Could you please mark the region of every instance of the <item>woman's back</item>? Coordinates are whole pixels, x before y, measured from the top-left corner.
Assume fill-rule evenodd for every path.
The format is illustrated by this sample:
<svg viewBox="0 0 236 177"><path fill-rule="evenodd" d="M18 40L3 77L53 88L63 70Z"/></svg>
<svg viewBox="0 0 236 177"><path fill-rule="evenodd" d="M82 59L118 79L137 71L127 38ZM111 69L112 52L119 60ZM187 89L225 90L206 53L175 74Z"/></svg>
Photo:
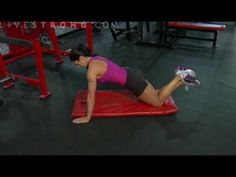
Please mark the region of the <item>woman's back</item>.
<svg viewBox="0 0 236 177"><path fill-rule="evenodd" d="M105 72L101 77L96 80L99 82L104 83L108 83L117 84L121 86L125 86L124 85L127 79L127 70L124 68L114 63L110 60L103 57L97 56L95 56L91 58L90 61L91 62L95 60L100 60L106 62L107 66L107 68Z"/></svg>

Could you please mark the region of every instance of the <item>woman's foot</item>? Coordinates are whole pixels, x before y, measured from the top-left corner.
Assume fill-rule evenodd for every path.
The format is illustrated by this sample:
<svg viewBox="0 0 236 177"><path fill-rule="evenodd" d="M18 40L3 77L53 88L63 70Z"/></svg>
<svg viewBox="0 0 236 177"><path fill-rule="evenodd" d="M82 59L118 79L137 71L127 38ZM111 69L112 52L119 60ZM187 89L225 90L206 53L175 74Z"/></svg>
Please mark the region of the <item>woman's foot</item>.
<svg viewBox="0 0 236 177"><path fill-rule="evenodd" d="M183 67L178 66L177 68L176 66L175 74L180 76L183 84L186 86L184 87L191 87L189 86L193 87L198 88L200 87L200 81L196 79L196 72L191 69L190 69Z"/></svg>
<svg viewBox="0 0 236 177"><path fill-rule="evenodd" d="M199 88L200 86L200 81L196 79L189 76L188 76L184 78L183 81L183 82L186 87L190 87L190 86L195 88Z"/></svg>

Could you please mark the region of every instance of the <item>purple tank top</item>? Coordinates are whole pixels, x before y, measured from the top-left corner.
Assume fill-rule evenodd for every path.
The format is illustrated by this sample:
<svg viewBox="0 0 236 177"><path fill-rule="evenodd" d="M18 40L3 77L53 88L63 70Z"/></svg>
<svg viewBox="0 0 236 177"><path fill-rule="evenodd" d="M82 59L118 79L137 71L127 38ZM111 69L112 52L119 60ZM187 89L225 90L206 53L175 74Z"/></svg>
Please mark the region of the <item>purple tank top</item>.
<svg viewBox="0 0 236 177"><path fill-rule="evenodd" d="M96 56L94 57L92 57L89 62L93 61L94 60L101 60L107 63L107 69L105 73L99 78L98 77L97 81L103 83L108 83L117 84L121 86L124 86L125 83L127 78L127 70L125 68L121 67L109 60L102 57Z"/></svg>

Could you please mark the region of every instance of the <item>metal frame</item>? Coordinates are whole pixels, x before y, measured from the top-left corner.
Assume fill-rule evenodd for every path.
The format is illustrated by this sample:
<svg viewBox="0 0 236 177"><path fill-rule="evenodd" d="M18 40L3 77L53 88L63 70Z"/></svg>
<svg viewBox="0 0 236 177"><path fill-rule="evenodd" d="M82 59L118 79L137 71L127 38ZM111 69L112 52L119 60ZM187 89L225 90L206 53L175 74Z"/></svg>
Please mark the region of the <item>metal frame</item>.
<svg viewBox="0 0 236 177"><path fill-rule="evenodd" d="M118 36L123 35L121 34L126 34L129 41L131 39L131 35L132 33L136 33L137 31L137 26L131 27L130 28L130 23L129 21L125 21L126 25L126 28L113 28L112 25L113 27L112 23L114 22L109 22L109 27L113 38L116 42ZM119 32L116 32L117 31Z"/></svg>
<svg viewBox="0 0 236 177"><path fill-rule="evenodd" d="M38 39L34 39L34 41L29 41L18 39L4 37L6 38L4 40L1 36L0 41L9 44L15 44L15 41L19 45L23 45L23 46L27 45L31 43L32 45L26 48L22 48L17 51L15 51L5 55L0 55L0 76L6 78L10 76L14 78L14 80L22 79L26 81L27 84L38 87L40 91L40 98L42 99L46 98L51 95L47 87L46 78L44 70L44 67L42 55L42 50L40 42ZM37 79L32 78L24 76L17 74L10 73L7 69L7 65L13 63L17 60L23 59L23 58L27 56L32 56L30 55L35 55L36 63L36 70L37 68L39 78ZM7 89L15 85L13 82L9 80L5 80L3 88ZM7 56L8 58L9 59L5 60L4 60ZM23 55L22 51L24 51Z"/></svg>
<svg viewBox="0 0 236 177"><path fill-rule="evenodd" d="M54 29L50 27L49 22L46 25L45 31L39 31L42 32L46 32L48 33L53 45L53 48L42 48L40 43L38 34L29 34L32 36L24 36L23 28L20 28L20 30L13 29L12 32L10 28L5 27L6 33L8 37L0 37L0 42L10 44L10 53L3 55L0 54L0 76L7 79L10 75L15 80L21 79L25 80L27 84L38 87L40 91L40 99L44 99L51 95L47 87L45 71L44 72L43 58L42 56L43 52L55 55L56 63L63 63L61 56L69 56L69 52L60 50L56 34ZM22 59L27 56L32 56L30 55L35 55L36 63L36 68L38 72L39 79L32 78L23 76L15 73L10 73L7 68L7 65L11 64L18 60ZM84 22L83 25L79 23L76 24L75 28L81 28L86 30L88 47L93 52L93 36L92 25L89 21L85 26ZM2 87L6 89L14 86L13 80L3 80L5 85ZM70 22L63 22L67 27L71 27ZM56 27L61 22L54 22ZM39 30L41 29L36 29Z"/></svg>
<svg viewBox="0 0 236 177"><path fill-rule="evenodd" d="M212 41L213 43L213 47L216 47L217 38L218 34L218 30L211 30L195 29L185 28L175 27L169 26L169 28L176 29L177 31L174 35L172 33L170 36L178 38L185 38L197 40ZM179 29L185 29L191 31L195 31L206 32L213 33L213 38L199 37L192 35L183 34L179 34L178 31Z"/></svg>
<svg viewBox="0 0 236 177"><path fill-rule="evenodd" d="M148 41L143 39L143 22L139 22L138 27L138 38L136 42L137 45L145 45L157 47L171 48L172 49L174 48L173 44L175 39L172 39L168 40L168 27L167 22L160 22L159 31L158 29L159 34L159 38L158 42L156 41ZM149 22L146 22L147 33L148 32L150 32Z"/></svg>

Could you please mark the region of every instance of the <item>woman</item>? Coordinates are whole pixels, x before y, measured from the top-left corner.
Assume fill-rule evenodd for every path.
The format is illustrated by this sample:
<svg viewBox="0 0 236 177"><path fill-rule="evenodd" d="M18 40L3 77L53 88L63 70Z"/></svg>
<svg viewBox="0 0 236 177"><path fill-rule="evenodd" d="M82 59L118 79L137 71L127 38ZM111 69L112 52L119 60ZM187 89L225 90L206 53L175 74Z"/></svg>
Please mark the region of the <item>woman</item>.
<svg viewBox="0 0 236 177"><path fill-rule="evenodd" d="M104 83L110 83L119 85L129 90L141 100L146 103L157 107L161 107L169 97L171 93L181 86L190 87L200 87L200 82L196 79L196 75L194 71L186 68L181 67L177 67L175 72L176 74L174 78L166 85L161 89L155 89L143 76L141 71L134 69L126 67L122 67L103 57L93 55L88 48L81 44L78 45L78 46L72 49L70 55L70 59L76 66L81 67L87 68L88 91L87 100L87 115L84 117L80 117L73 120L73 123L84 123L88 122L91 118L94 107L95 101L95 95L97 84L97 82Z"/></svg>

